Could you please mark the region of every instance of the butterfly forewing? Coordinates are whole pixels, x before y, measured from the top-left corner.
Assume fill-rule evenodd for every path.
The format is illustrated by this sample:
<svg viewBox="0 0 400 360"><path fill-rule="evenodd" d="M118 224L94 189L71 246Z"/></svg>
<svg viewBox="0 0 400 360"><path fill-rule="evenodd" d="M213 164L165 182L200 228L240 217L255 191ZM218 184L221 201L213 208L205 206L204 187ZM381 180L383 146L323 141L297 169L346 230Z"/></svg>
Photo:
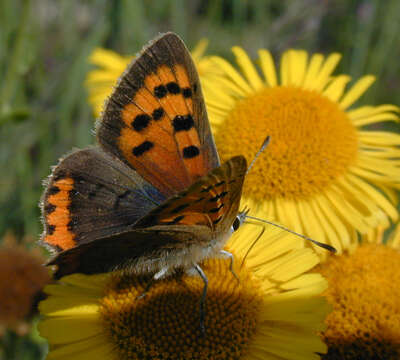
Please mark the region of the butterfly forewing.
<svg viewBox="0 0 400 360"><path fill-rule="evenodd" d="M191 56L182 41L175 34L167 33L154 41L144 49L128 68L110 98L97 128L98 141L105 150L114 154L130 166L165 195L170 196L185 189L200 177L219 165L218 156L209 126L199 81Z"/></svg>

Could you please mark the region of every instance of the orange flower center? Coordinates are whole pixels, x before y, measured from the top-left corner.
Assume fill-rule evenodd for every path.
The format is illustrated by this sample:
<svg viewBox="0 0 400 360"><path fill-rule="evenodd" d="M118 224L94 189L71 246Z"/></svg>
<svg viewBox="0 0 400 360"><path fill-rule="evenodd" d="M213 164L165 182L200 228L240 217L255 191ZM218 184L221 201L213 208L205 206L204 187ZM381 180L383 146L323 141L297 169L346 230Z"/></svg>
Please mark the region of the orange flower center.
<svg viewBox="0 0 400 360"><path fill-rule="evenodd" d="M325 360L342 359L389 359L400 359L400 252L383 245L374 245L369 244L359 247L354 254L334 257L320 267L320 273L327 278L329 285L326 295L334 310L326 318L327 328L323 335L324 340L329 349L328 353L321 358Z"/></svg>
<svg viewBox="0 0 400 360"><path fill-rule="evenodd" d="M144 293L146 282L130 275L115 276L101 302L100 312L111 339L119 353L119 358L128 359L208 359L240 359L257 327L257 318L262 302L261 291L258 283L245 268L236 270L239 277L239 283L229 270L229 262L225 260L213 259L205 262L202 267L208 278L209 283L205 308L205 334L201 333L199 304L204 284L198 276L176 276L155 282L143 298L137 298Z"/></svg>
<svg viewBox="0 0 400 360"><path fill-rule="evenodd" d="M356 129L351 123L346 113L341 110L338 105L319 93L295 87L282 86L264 89L257 93L239 101L226 117L216 134L216 143L221 154L225 159L238 154L244 154L248 161L252 160L266 136L271 135L271 141L267 149L257 160L256 164L247 178L244 193L251 198L264 199L282 198L295 199L305 198L319 192L342 174L355 160L357 155L358 139Z"/></svg>

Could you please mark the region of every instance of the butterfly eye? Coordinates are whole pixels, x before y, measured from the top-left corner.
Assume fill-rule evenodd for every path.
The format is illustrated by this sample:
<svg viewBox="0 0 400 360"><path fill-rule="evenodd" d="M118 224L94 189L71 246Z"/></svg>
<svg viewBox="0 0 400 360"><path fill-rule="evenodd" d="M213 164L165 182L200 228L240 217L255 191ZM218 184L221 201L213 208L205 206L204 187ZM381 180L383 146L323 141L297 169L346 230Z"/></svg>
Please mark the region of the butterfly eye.
<svg viewBox="0 0 400 360"><path fill-rule="evenodd" d="M234 221L232 225L232 227L233 231L235 231L240 227L241 223L239 216L237 216Z"/></svg>

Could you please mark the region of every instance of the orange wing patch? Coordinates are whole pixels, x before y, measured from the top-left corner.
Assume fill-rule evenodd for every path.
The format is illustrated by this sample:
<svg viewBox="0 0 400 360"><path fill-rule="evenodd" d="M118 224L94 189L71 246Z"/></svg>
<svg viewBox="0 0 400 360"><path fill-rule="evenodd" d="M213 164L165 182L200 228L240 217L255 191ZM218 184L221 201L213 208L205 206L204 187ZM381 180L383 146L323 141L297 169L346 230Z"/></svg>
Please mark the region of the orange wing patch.
<svg viewBox="0 0 400 360"><path fill-rule="evenodd" d="M174 225L206 225L212 228L220 222L226 210L230 208L228 190L225 181L216 181L211 184L205 184L190 191L186 192L171 199L167 203L152 211L151 216L146 220L150 220L150 223L143 222L146 227L157 224ZM227 207L224 206L228 200ZM144 226L139 223L138 226Z"/></svg>
<svg viewBox="0 0 400 360"><path fill-rule="evenodd" d="M69 229L69 225L71 218L69 207L71 203L70 197L70 193L73 188L74 180L68 177L53 182L49 188L47 194L45 209L46 234L43 241L49 244L60 248L64 250L74 247L76 243L74 240L74 234Z"/></svg>
<svg viewBox="0 0 400 360"><path fill-rule="evenodd" d="M192 93L187 72L183 66L176 64L172 67L164 65L159 66L156 72L145 76L143 87L135 93L131 102L122 109L121 117L125 126L121 130L117 143L120 150L127 161L148 181L167 194L171 194L186 188L198 178L208 172L204 156L203 156L199 137L193 117L193 110Z"/></svg>

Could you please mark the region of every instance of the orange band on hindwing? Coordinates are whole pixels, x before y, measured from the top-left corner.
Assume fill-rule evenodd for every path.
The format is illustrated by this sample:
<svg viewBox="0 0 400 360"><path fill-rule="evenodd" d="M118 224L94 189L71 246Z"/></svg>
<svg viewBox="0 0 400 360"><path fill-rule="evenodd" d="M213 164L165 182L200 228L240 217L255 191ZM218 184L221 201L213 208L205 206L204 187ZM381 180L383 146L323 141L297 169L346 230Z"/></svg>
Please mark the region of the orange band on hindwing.
<svg viewBox="0 0 400 360"><path fill-rule="evenodd" d="M49 188L47 193L47 197L45 200L45 214L46 234L43 241L53 246L55 246L64 250L74 247L76 243L74 240L74 234L70 231L69 226L71 219L71 214L69 208L71 204L70 194L73 189L74 181L72 178L66 177L53 182Z"/></svg>

